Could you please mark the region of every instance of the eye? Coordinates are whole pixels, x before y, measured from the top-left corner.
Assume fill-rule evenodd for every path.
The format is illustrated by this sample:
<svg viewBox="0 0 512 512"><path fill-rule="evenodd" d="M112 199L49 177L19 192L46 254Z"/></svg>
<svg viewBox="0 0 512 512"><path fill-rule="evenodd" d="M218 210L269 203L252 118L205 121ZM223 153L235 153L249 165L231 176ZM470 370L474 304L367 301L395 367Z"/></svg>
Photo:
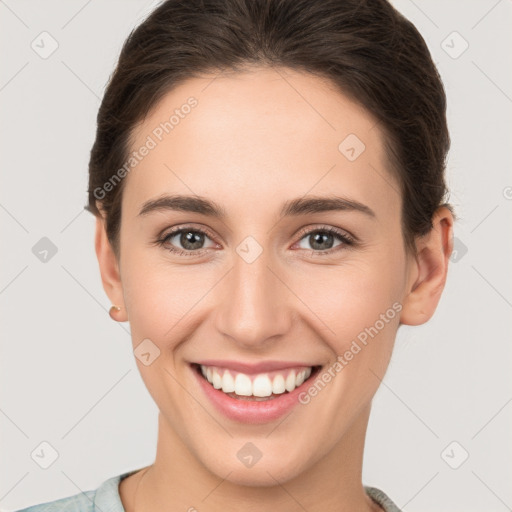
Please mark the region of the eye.
<svg viewBox="0 0 512 512"><path fill-rule="evenodd" d="M307 244L309 243L312 248L311 252L315 254L324 254L334 252L342 248L348 246L354 245L355 241L350 235L335 228L331 227L322 227L301 233L302 237L298 243L301 244L302 240ZM335 238L341 242L338 245L334 246ZM301 246L300 248L309 249L306 247Z"/></svg>
<svg viewBox="0 0 512 512"><path fill-rule="evenodd" d="M195 256L203 254L208 248L217 247L213 241L211 247L204 247L205 240L211 240L211 235L206 230L188 226L176 228L159 237L154 243L164 247L171 252L183 256ZM309 250L302 246L302 242L311 244L310 253L317 255L329 254L345 247L355 245L355 240L345 232L329 226L314 229L304 230L300 233L301 238L298 243L301 249ZM336 245L333 244L336 238L340 242Z"/></svg>
<svg viewBox="0 0 512 512"><path fill-rule="evenodd" d="M203 246L205 242L205 239L209 239L209 233L201 229L190 227L181 227L168 232L158 239L156 243L164 247L171 252L181 255L198 255L203 253L205 248ZM215 243L210 247L216 247ZM183 248L179 248L180 244Z"/></svg>

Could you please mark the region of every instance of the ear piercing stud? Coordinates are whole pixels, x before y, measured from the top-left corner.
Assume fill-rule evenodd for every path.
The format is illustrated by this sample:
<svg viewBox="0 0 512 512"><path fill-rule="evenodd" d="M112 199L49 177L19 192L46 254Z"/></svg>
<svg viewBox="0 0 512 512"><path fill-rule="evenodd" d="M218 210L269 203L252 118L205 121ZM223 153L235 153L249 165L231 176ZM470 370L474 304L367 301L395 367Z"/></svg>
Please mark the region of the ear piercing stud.
<svg viewBox="0 0 512 512"><path fill-rule="evenodd" d="M120 311L121 311L121 307L120 307L116 305L112 305L109 311L109 314L112 319L116 321L118 321L117 320L114 315Z"/></svg>

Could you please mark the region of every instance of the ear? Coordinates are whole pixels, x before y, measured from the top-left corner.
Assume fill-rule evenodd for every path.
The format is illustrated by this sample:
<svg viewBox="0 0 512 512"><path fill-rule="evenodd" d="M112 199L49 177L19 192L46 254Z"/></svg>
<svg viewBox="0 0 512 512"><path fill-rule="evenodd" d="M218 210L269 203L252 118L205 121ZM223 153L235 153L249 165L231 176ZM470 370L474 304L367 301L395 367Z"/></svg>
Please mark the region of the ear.
<svg viewBox="0 0 512 512"><path fill-rule="evenodd" d="M124 299L118 261L106 233L104 217L98 216L96 218L95 245L95 249L98 260L103 287L112 304L121 307L121 311L116 313L116 320L122 322L128 320Z"/></svg>
<svg viewBox="0 0 512 512"><path fill-rule="evenodd" d="M417 239L417 252L410 270L410 278L409 291L403 302L403 308L401 312L400 323L408 325L420 325L428 321L434 314L446 282L449 259L453 249L453 216L449 208L442 206L436 210L432 220L433 226L429 233Z"/></svg>

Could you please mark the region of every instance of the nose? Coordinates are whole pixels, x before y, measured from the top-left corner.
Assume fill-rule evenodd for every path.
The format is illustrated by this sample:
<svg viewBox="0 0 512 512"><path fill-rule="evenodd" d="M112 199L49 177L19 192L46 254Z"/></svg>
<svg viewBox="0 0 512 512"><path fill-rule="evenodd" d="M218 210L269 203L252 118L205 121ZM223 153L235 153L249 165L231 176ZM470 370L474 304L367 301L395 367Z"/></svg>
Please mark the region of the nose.
<svg viewBox="0 0 512 512"><path fill-rule="evenodd" d="M224 284L221 290L222 299L220 306L216 310L216 326L220 334L229 338L240 347L256 350L265 350L269 343L274 343L290 329L293 317L292 300L293 294L286 286L283 279L264 251L255 261L249 262L235 254L233 269L224 277Z"/></svg>

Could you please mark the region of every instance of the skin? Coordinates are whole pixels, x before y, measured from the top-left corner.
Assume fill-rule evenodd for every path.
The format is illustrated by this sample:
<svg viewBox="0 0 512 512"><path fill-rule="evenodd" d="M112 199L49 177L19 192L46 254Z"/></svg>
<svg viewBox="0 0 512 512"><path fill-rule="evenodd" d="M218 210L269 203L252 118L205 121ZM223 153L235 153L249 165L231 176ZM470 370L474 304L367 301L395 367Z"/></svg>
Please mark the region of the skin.
<svg viewBox="0 0 512 512"><path fill-rule="evenodd" d="M97 218L96 249L104 288L112 303L122 307L116 319L130 322L134 348L146 337L159 347L160 355L149 367L136 360L141 375L159 410L157 453L154 464L125 479L119 487L126 512L155 509L216 511L229 510L234 502L245 510L371 511L382 510L365 493L361 481L364 441L373 397L387 369L399 324L420 325L433 316L445 283L452 244L453 217L444 206L435 211L431 233L417 240L417 255L406 252L401 229L401 200L398 183L388 167L382 133L371 115L323 79L285 68L248 68L241 72L190 79L168 93L135 130L133 148L139 148L156 127L193 95L199 104L127 175L123 195L119 258L108 243L102 217ZM221 415L206 398L188 363L213 358L252 362L264 360L303 361L328 367L343 355L360 332L372 325L395 303L403 307L309 404L296 406L288 417L258 425L240 424ZM222 221L202 214L167 210L138 215L143 203L164 193L200 195L222 205L228 214ZM287 200L310 195L347 197L370 207L375 217L356 211L330 211L286 218L278 216L281 206ZM178 226L209 230L199 256L180 256L152 242L163 232ZM317 229L332 226L357 238L356 246L348 246L335 237L321 247L332 252L322 255L309 235L299 233L300 228ZM349 161L337 148L348 134L355 134L367 147L355 161ZM236 248L249 235L264 249L260 256L250 264L238 255ZM249 469L235 455L249 441L258 447L263 457ZM177 249L191 249L176 236L171 241Z"/></svg>

